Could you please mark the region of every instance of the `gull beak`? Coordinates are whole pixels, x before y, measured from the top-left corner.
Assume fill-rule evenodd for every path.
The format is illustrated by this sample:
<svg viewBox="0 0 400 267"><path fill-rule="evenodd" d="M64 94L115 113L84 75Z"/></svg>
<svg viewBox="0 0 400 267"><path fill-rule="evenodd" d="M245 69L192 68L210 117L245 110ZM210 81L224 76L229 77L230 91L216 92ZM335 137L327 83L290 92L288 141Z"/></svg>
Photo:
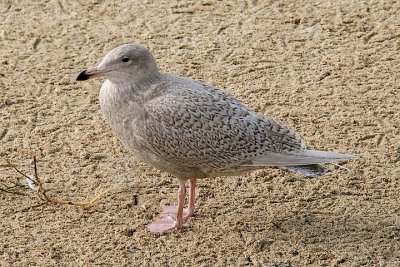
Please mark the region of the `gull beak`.
<svg viewBox="0 0 400 267"><path fill-rule="evenodd" d="M104 74L108 72L108 71L100 69L96 67L92 68L85 70L80 73L76 79L78 81L82 81L97 77L104 76Z"/></svg>

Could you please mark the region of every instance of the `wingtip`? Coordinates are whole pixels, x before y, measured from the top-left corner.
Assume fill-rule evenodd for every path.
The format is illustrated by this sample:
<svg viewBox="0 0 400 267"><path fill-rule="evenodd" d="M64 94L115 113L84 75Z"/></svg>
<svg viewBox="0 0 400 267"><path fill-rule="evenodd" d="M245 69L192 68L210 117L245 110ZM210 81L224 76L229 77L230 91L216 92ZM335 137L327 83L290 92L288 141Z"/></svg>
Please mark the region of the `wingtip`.
<svg viewBox="0 0 400 267"><path fill-rule="evenodd" d="M328 151L311 150L307 150L302 154L311 157L315 157L322 158L331 159L339 161L344 160L354 160L358 158L356 155L345 153L332 152Z"/></svg>
<svg viewBox="0 0 400 267"><path fill-rule="evenodd" d="M342 157L348 160L354 160L358 158L358 156L352 154L344 153L343 154L339 153L337 154L342 155L344 156Z"/></svg>

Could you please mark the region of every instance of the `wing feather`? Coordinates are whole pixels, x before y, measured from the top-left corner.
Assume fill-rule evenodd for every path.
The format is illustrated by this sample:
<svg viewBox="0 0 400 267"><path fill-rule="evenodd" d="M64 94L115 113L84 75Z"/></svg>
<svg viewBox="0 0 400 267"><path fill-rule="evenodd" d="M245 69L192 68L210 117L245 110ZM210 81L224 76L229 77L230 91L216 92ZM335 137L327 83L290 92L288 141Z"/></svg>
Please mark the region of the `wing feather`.
<svg viewBox="0 0 400 267"><path fill-rule="evenodd" d="M169 86L161 86L170 90L146 102L144 107L147 113L146 128L146 138L156 154L166 160L184 166L197 167L205 171L219 168L221 169L243 164L257 158L261 159L263 155L276 155L276 161L282 161L286 152L300 151L304 149L303 142L298 134L283 124L269 117L257 115L237 100L218 89L182 77L174 76L162 82L167 82ZM278 166L271 162L271 166Z"/></svg>

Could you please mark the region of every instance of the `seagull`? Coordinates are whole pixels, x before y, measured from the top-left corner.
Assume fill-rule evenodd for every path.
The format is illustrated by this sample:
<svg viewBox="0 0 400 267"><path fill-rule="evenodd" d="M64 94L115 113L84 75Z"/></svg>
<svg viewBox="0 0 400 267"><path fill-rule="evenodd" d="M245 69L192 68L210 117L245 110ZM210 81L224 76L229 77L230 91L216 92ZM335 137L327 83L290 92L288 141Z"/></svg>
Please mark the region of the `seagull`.
<svg viewBox="0 0 400 267"><path fill-rule="evenodd" d="M159 220L146 226L153 233L162 233L180 229L195 213L195 191L197 179L224 176L237 176L254 170L275 167L288 171L297 172L307 176L317 176L326 172L322 164L355 159L353 155L340 153L307 149L304 141L298 133L274 118L256 113L230 95L217 88L189 78L161 72L152 54L143 46L136 44L124 44L110 51L97 66L83 71L77 77L78 81L102 77L106 79L101 87L99 96L102 114L123 146L133 153L142 161L158 169L169 173L179 180L178 205L166 207L159 215ZM187 182L189 183L189 199L188 208L184 208Z"/></svg>

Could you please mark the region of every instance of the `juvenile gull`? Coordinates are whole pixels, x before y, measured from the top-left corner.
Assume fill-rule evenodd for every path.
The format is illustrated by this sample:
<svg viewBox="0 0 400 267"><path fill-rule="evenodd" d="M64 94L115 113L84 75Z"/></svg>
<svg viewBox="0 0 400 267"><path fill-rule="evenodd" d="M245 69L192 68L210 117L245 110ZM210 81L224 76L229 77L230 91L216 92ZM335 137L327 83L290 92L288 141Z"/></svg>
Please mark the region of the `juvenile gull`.
<svg viewBox="0 0 400 267"><path fill-rule="evenodd" d="M237 175L254 170L269 167L277 167L285 170L298 172L308 176L314 176L324 173L324 168L318 164L354 159L353 155L307 149L299 134L282 123L270 117L257 114L231 96L216 88L188 78L160 72L153 56L146 48L135 44L125 44L110 51L103 59L98 66L81 72L77 78L79 81L102 76L106 78L100 90L100 103L102 112L115 134L126 148L136 154L138 158L156 168L174 175L179 180L178 205L166 207L160 214L161 219L147 226L151 232L158 233L179 229L194 213L196 179L209 177ZM188 209L184 209L187 179L190 185Z"/></svg>

